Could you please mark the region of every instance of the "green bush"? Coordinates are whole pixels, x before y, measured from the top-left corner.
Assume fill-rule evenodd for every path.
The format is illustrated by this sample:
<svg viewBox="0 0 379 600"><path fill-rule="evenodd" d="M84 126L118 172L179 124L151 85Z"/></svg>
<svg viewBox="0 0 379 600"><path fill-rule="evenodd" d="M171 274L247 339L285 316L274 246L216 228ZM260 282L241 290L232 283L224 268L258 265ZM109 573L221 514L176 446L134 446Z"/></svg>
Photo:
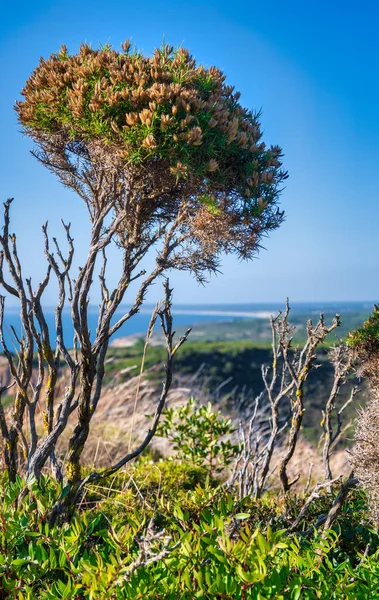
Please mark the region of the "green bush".
<svg viewBox="0 0 379 600"><path fill-rule="evenodd" d="M117 512L111 520L98 513L84 512L61 527L50 528L46 520L47 512L58 490L50 479L43 479L40 487L34 486L22 503L15 502L23 486L19 478L14 485L4 479L1 486L0 523L0 597L22 600L95 599L112 599L119 600L139 598L182 600L227 598L244 599L313 599L322 598L339 599L376 598L379 591L379 551L366 558L358 551L355 562L346 554L342 556L338 550L341 538L337 532L316 533L310 538L288 536L285 529L275 530L275 525L255 529L251 527L254 504L248 499L238 504L232 494L197 485L195 489L187 492L187 504L193 506L191 511L174 501L161 501L157 513L164 513L166 532L172 539L157 536L149 545L150 564L137 566L142 546L146 541L147 519L139 509L129 513L129 522L121 526ZM163 558L159 558L165 547L169 550Z"/></svg>
<svg viewBox="0 0 379 600"><path fill-rule="evenodd" d="M258 500L248 497L241 500L209 473L209 455L219 443L219 436L231 432L231 423L207 407L197 407L192 399L185 407L168 413L163 428L170 435L188 436L200 450L194 457L199 464L191 464L188 460L160 459L154 462L150 455L142 457L125 471L102 481L101 485L90 485L84 492L79 511L71 521L53 527L49 525L49 514L58 497L66 492L49 477L42 477L40 482L30 483L28 495L24 495L25 483L19 478L11 484L5 474L0 483L0 599L33 600L155 599L181 600L234 598L238 600L322 599L341 600L377 598L379 593L379 538L368 524L366 496L362 490L354 490L345 502L334 529L324 532L313 527L319 516L327 513L335 496L325 489L305 514L297 533L289 534L288 529L300 511L305 499L300 496L279 497L268 493ZM192 456L177 438L178 454L187 458ZM220 446L213 458L228 460ZM208 435L210 426L214 434L210 444ZM184 423L183 431L177 426Z"/></svg>
<svg viewBox="0 0 379 600"><path fill-rule="evenodd" d="M175 409L166 409L159 424L156 435L164 437L173 443L176 460L188 460L193 464L201 466L206 465L210 475L218 474L226 467L231 464L238 454L239 447L231 443L230 436L235 430L231 419L227 419L221 415L221 411L214 412L210 402L205 406L198 406L195 398L190 398L186 405Z"/></svg>
<svg viewBox="0 0 379 600"><path fill-rule="evenodd" d="M117 516L119 524L126 524L135 511L143 512L147 519L156 514L158 503L169 501L186 502L189 491L195 489L197 485L204 486L209 485L212 490L217 484L216 480L210 479L206 469L202 466L192 465L187 462L175 461L161 459L154 463L149 456L141 459L129 468L128 471L108 479L104 479L100 484L91 486L85 496L83 505L86 509L96 507L96 511L111 519Z"/></svg>
<svg viewBox="0 0 379 600"><path fill-rule="evenodd" d="M347 342L350 346L359 350L374 351L378 352L379 346L379 312L375 309L374 311L364 323L361 327L357 328L354 332L350 333L347 339Z"/></svg>

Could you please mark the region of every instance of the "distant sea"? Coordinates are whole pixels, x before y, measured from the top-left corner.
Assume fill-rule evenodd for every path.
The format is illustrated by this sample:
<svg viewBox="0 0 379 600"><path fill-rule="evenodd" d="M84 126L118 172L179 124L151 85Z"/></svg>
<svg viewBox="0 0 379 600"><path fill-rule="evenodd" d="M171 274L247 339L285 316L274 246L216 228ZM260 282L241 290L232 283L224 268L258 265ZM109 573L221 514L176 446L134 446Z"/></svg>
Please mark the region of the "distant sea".
<svg viewBox="0 0 379 600"><path fill-rule="evenodd" d="M178 305L172 308L175 328L194 327L203 323L217 323L244 319L269 318L270 314L276 314L278 310L284 308L284 304L274 303L256 303L254 304L225 304L203 305ZM343 314L354 312L367 313L372 309L373 302L320 302L316 303L290 303L293 314L303 314L310 317L323 311L328 314L339 312ZM148 327L152 311L154 307L145 305L141 311L124 324L117 332L112 339L129 336L139 336L144 337ZM21 333L19 313L17 309L12 307L5 308L4 333L6 342L11 352L15 347L14 336L11 329L12 325L19 337ZM67 347L72 347L73 329L69 310L67 307L62 314L65 340ZM51 334L52 343L55 347L55 320L54 309L45 308L45 315ZM96 307L89 307L89 323L92 339L95 336L98 312ZM118 310L115 315L114 322L118 320L129 308Z"/></svg>

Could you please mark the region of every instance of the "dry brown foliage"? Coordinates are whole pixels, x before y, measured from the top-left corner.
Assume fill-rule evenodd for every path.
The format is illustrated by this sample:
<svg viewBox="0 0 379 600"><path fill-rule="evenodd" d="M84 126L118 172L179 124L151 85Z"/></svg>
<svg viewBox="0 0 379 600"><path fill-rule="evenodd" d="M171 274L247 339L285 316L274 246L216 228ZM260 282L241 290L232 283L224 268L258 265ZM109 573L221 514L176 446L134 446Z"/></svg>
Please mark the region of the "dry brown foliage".
<svg viewBox="0 0 379 600"><path fill-rule="evenodd" d="M352 346L352 355L359 365L359 373L366 377L369 383L370 395L367 405L359 411L355 432L355 443L351 453L351 463L358 480L368 495L371 514L374 523L379 524L379 353L377 340L364 338Z"/></svg>
<svg viewBox="0 0 379 600"><path fill-rule="evenodd" d="M120 53L107 46L98 50L82 45L78 54L69 55L65 47L41 62L27 82L23 91L24 101L18 102L16 108L25 132L36 142L35 156L67 186L75 190L87 204L92 220L108 205L122 218L117 229L120 244L136 252L158 241L170 222L177 220L180 255L176 256L176 266L194 271L199 277L204 269L215 269L219 251L235 252L242 257L251 257L258 248L261 236L280 225L284 215L277 208L280 185L287 175L281 168L281 149L276 146L267 147L262 141L258 115L243 108L238 101L239 93L225 83L225 76L218 68L198 66L186 49L173 50L169 45L156 50L151 58L136 52L130 53L130 44L126 43Z"/></svg>

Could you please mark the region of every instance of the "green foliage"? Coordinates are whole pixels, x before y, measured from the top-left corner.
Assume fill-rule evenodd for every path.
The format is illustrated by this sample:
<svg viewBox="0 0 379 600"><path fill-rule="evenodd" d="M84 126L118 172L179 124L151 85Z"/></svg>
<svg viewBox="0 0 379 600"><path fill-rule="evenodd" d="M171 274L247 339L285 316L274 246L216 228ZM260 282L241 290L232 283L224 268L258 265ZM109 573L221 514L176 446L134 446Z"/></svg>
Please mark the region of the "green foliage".
<svg viewBox="0 0 379 600"><path fill-rule="evenodd" d="M91 486L84 497L84 507L89 508L96 507L96 510L110 518L117 516L120 523L127 523L131 514L135 511L143 511L144 515L149 518L153 516L158 500L186 502L189 490L193 490L198 485L202 486L209 485L213 488L217 482L211 479L205 466L199 466L175 460L161 459L155 462L148 456L142 458L128 468L128 472L121 472L110 478L102 480L99 484Z"/></svg>
<svg viewBox="0 0 379 600"><path fill-rule="evenodd" d="M316 533L308 538L294 535L289 536L276 518L281 513L276 498L266 498L257 511L266 519L271 514L271 525L255 526L257 502L247 499L238 503L231 493L196 484L181 501L162 499L157 501L154 531L160 530L159 518L165 527L166 534L149 542L150 562L146 565L138 563L143 538L146 544L147 519L143 511L136 507L128 509L128 521L121 523L118 512L105 517L101 511L82 513L63 526L50 528L46 518L58 491L51 479L43 478L40 485L32 485L31 493L20 502L16 501L25 484L19 479L12 485L4 478L0 487L0 580L1 598L18 600L101 599L125 600L138 598L183 600L233 598L240 600L255 599L308 599L355 600L359 598L376 598L379 592L379 551L373 546L371 556L364 557L359 545L354 554L341 550L341 535L339 531ZM358 491L344 511L354 522L362 518L362 494ZM147 472L151 466L146 462L138 468ZM161 560L158 555L166 548L170 549Z"/></svg>
<svg viewBox="0 0 379 600"><path fill-rule="evenodd" d="M66 48L41 61L27 81L22 93L24 100L16 103L16 109L25 133L35 141L41 161L96 211L99 207L98 192L88 181L102 173L101 184L107 190L115 173L117 183L102 201L113 202L114 213L120 215L125 210L124 185L130 188L128 211L117 228L120 244L124 246L134 230L129 219L140 219L151 232L158 224L174 222L180 211L180 229L191 233L191 245L200 245L201 253L193 252L196 263L191 263L190 270L213 270L217 265L200 259L214 257L224 250L251 259L259 249L259 241L263 233L277 229L285 216L277 207L283 181L288 177L281 164L282 152L278 145L267 147L262 138L258 113L246 109L239 102L239 93L225 83L225 76L218 68L199 66L186 49L166 46L156 50L150 58L138 52L131 53L127 42L119 53L108 45L96 50L83 43L78 53L70 55ZM135 210L137 198L143 210ZM146 238L137 241L144 247ZM83 167L87 171L83 184ZM153 244L159 239L152 235Z"/></svg>
<svg viewBox="0 0 379 600"><path fill-rule="evenodd" d="M375 310L364 323L361 327L357 328L354 332L350 333L347 339L347 343L354 348L365 350L379 350L379 312Z"/></svg>
<svg viewBox="0 0 379 600"><path fill-rule="evenodd" d="M1 398L1 401L3 408L7 408L8 407L12 404L14 400L14 396L12 395L6 395Z"/></svg>
<svg viewBox="0 0 379 600"><path fill-rule="evenodd" d="M262 204L255 202L263 195L267 201L275 199L275 188L272 184L283 176L278 171L281 153L277 146L267 150L260 140L259 115L242 108L233 87L225 85L223 75L218 69L199 67L184 48L174 50L168 46L157 49L151 58L144 57L140 52L117 52L107 45L95 50L83 44L78 54L70 55L66 48L42 61L28 81L24 90L25 101L17 104L19 116L28 133L44 132L53 135L57 132L67 135L67 142L86 142L92 139L100 139L109 147L118 148L127 164L139 164L151 158L167 161L178 178L200 176L223 185L231 182L227 169L236 169L241 177L232 176L246 201L253 195L252 210L259 211Z"/></svg>
<svg viewBox="0 0 379 600"><path fill-rule="evenodd" d="M223 439L232 433L234 429L231 419L227 419L221 415L221 411L214 412L210 402L205 406L198 406L195 398L190 398L187 404L175 409L167 409L163 414L157 432L158 436L166 437L173 445L178 460L186 460L196 465L206 465L211 475L220 472L234 460L238 453L239 447L231 443L230 439Z"/></svg>

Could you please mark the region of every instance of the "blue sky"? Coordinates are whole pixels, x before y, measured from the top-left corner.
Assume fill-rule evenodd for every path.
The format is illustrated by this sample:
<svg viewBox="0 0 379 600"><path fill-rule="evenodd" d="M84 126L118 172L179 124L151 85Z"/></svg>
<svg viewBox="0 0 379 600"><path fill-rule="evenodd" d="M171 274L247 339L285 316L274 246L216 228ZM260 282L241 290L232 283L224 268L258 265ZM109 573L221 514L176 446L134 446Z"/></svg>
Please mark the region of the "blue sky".
<svg viewBox="0 0 379 600"><path fill-rule="evenodd" d="M82 40L96 45L110 41L116 48L127 37L148 55L164 38L167 43L186 46L200 63L219 66L242 94L240 102L252 109L262 108L262 125L265 141L281 145L285 154L284 164L290 175L281 199L287 222L263 242L266 250L252 263L240 262L233 256L223 258L222 274L212 278L207 287L201 287L187 274L172 274L176 302L196 303L282 301L287 295L294 301L373 300L379 297L379 118L379 45L377 38L379 23L379 2L322 1L316 3L278 0L188 1L71 1L55 1L9 3L0 23L1 94L0 99L0 124L2 135L0 154L2 200L14 195L12 231L17 232L25 273L37 278L43 265L41 225L48 218L52 232L59 233L60 218L71 221L78 254L84 253L88 227L86 213L81 201L64 188L30 156L31 142L21 135L13 107L26 80L41 56L47 56L64 43L75 52ZM149 299L154 300L161 295L157 286ZM51 290L49 301L55 301Z"/></svg>

